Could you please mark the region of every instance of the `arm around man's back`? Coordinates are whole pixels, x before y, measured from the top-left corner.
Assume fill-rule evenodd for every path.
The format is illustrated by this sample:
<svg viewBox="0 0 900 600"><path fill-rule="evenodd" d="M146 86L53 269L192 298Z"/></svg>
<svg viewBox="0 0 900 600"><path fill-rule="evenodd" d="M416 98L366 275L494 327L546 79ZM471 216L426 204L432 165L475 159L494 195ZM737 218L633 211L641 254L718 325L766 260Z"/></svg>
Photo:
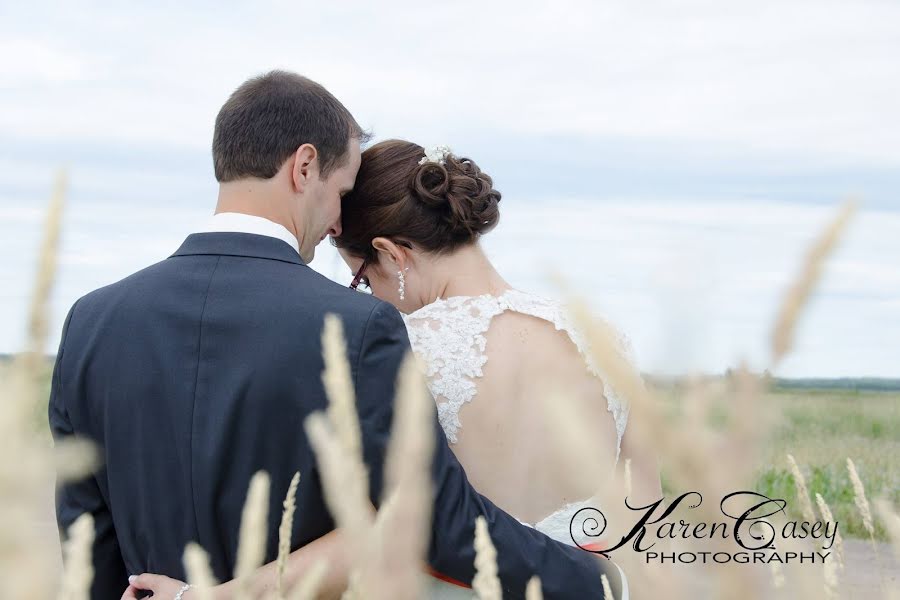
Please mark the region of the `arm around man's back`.
<svg viewBox="0 0 900 600"><path fill-rule="evenodd" d="M527 581L537 573L541 578L545 598L601 598L601 560L583 551L559 543L523 525L479 494L469 484L464 471L447 444L443 430L435 416L434 429L436 440L433 467L435 501L433 515L432 537L427 558L431 567L443 575L469 584L474 576L474 525L477 516L485 516L498 556L498 568L504 591L504 598L523 598ZM396 379L400 364L410 347L404 323L396 309L382 302L371 313L364 333L355 371L358 408L363 435L364 456L370 472L370 491L373 503L377 506L381 496L383 463L391 426Z"/></svg>

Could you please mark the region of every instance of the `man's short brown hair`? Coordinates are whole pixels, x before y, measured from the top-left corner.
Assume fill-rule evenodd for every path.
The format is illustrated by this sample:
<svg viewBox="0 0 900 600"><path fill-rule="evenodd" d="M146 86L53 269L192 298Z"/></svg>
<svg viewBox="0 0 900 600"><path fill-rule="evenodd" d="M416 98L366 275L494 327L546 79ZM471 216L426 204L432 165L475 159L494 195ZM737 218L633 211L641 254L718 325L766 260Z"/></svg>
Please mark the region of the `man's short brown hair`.
<svg viewBox="0 0 900 600"><path fill-rule="evenodd" d="M212 149L216 179L221 183L251 177L265 179L273 177L288 158L303 144L310 143L317 149L321 177L327 177L333 169L342 166L348 158L347 147L350 139L356 138L363 142L369 138L347 109L321 85L298 74L276 70L248 80L235 90L219 111L216 119Z"/></svg>

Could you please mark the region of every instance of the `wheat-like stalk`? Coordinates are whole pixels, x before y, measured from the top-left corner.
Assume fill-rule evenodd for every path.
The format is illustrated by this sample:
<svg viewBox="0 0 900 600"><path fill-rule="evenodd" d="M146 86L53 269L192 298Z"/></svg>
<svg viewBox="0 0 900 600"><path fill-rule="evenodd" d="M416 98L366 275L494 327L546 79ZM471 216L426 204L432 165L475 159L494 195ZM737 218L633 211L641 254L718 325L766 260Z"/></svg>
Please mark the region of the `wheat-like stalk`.
<svg viewBox="0 0 900 600"><path fill-rule="evenodd" d="M424 473L427 477L434 446L432 431L435 408L433 400L429 394L422 374L424 370L420 362L412 352L407 352L399 369L391 437L388 444L385 459L385 496L396 488L409 477L421 479Z"/></svg>
<svg viewBox="0 0 900 600"><path fill-rule="evenodd" d="M192 586L192 596L196 596L196 600L213 600L213 588L218 584L211 568L208 553L196 542L191 542L186 545L183 558L187 580Z"/></svg>
<svg viewBox="0 0 900 600"><path fill-rule="evenodd" d="M808 522L812 523L816 521L815 513L813 509L809 494L804 477L795 459L791 454L787 454L787 457L791 473L792 473L803 516Z"/></svg>
<svg viewBox="0 0 900 600"><path fill-rule="evenodd" d="M283 504L283 511L282 518L279 529L279 541L277 561L277 572L276 595L281 600L284 596L284 573L288 557L291 550L291 539L294 513L296 508L296 494L299 482L300 474L298 471L292 478Z"/></svg>
<svg viewBox="0 0 900 600"><path fill-rule="evenodd" d="M239 542L235 567L235 578L238 584L235 595L240 599L249 598L251 584L256 569L262 565L265 559L267 536L267 524L269 504L270 484L269 475L263 471L258 471L251 479L247 496L242 514L239 536Z"/></svg>
<svg viewBox="0 0 900 600"><path fill-rule="evenodd" d="M816 493L816 503L825 522L835 524L834 551L838 569L844 569L844 556L843 541L838 529L836 521L827 503L819 493Z"/></svg>
<svg viewBox="0 0 900 600"><path fill-rule="evenodd" d="M65 204L68 177L65 170L60 170L56 179L50 205L45 222L43 242L39 252L39 261L30 310L28 332L29 330L27 353L36 358L42 356L48 329L47 318L50 297L55 280L61 234L62 217Z"/></svg>
<svg viewBox="0 0 900 600"><path fill-rule="evenodd" d="M18 419L26 419L28 413L40 399L42 391L38 383L41 379L48 328L48 311L57 267L62 218L66 199L67 177L65 170L60 170L57 175L49 207L46 215L41 246L39 250L36 276L29 306L25 352L19 354L15 357L13 367L10 373L11 396L10 400Z"/></svg>
<svg viewBox="0 0 900 600"><path fill-rule="evenodd" d="M53 460L58 483L74 481L81 479L93 472L102 464L97 445L86 439L73 437L61 440L54 444Z"/></svg>
<svg viewBox="0 0 900 600"><path fill-rule="evenodd" d="M847 467L854 492L854 501L859 511L862 518L864 527L869 535L874 545L874 538L875 532L871 509L865 493L865 489L855 465L849 457L847 459Z"/></svg>
<svg viewBox="0 0 900 600"><path fill-rule="evenodd" d="M337 527L351 532L360 539L364 539L372 523L371 506L367 491L368 487L365 472L361 462L349 455L331 427L328 419L322 412L316 412L309 415L304 423L306 434L315 453L321 476L325 500L336 521Z"/></svg>
<svg viewBox="0 0 900 600"><path fill-rule="evenodd" d="M476 554L475 561L476 573L473 579L472 586L479 600L502 600L502 589L498 574L497 561L496 563L497 552L491 540L486 520L483 516L477 516L475 524L475 534L474 543Z"/></svg>
<svg viewBox="0 0 900 600"><path fill-rule="evenodd" d="M329 400L328 415L338 437L349 453L361 456L361 435L356 407L355 396L341 320L337 315L329 314L325 318L322 339L323 355L325 367L322 377L324 386Z"/></svg>
<svg viewBox="0 0 900 600"><path fill-rule="evenodd" d="M434 449L434 403L427 391L421 368L415 356L410 352L405 356L399 371L391 437L386 451L384 498L376 518L370 542L369 561L359 572L359 587L368 591L367 598L414 599L421 597L421 565L425 559L431 526L432 494L431 467Z"/></svg>
<svg viewBox="0 0 900 600"><path fill-rule="evenodd" d="M844 204L836 217L810 248L800 274L794 281L782 302L771 336L772 365L776 366L792 347L796 324L802 310L810 298L819 279L826 260L836 247L856 209L856 203L851 201Z"/></svg>
<svg viewBox="0 0 900 600"><path fill-rule="evenodd" d="M604 597L603 595L604 600L615 600L614 597L609 580L606 574L601 574L601 580L602 586Z"/></svg>
<svg viewBox="0 0 900 600"><path fill-rule="evenodd" d="M836 528L834 541L835 547L834 558L837 560L829 560L825 559L823 562L823 578L824 590L826 598L837 598L838 594L839 579L838 572L843 569L842 548L842 544L839 533ZM830 509L821 494L817 493L815 495L817 504L821 514L826 523L830 522L836 524Z"/></svg>
<svg viewBox="0 0 900 600"><path fill-rule="evenodd" d="M47 495L55 463L60 465L59 482L65 482L86 475L96 463L86 443L62 443L53 452L45 438L34 434L34 409L45 401L44 390L45 350L48 327L48 312L57 266L62 216L65 203L66 175L61 171L58 175L44 224L35 281L28 311L25 351L15 356L9 365L0 363L0 437L3 441L6 460L0 461L0 525L4 537L0 545L0 598L46 599L55 596L85 598L92 579L89 536L93 537L93 527L77 521L64 548L66 568L61 580L53 545L47 537L35 535L35 525L47 518Z"/></svg>
<svg viewBox="0 0 900 600"><path fill-rule="evenodd" d="M543 596L541 584L541 581L538 575L535 575L530 578L526 587L525 596L525 600L543 600Z"/></svg>
<svg viewBox="0 0 900 600"><path fill-rule="evenodd" d="M69 536L64 546L65 562L65 570L58 600L88 600L90 596L90 588L94 573L92 561L92 546L95 538L94 519L90 513L84 513L75 520L68 531Z"/></svg>

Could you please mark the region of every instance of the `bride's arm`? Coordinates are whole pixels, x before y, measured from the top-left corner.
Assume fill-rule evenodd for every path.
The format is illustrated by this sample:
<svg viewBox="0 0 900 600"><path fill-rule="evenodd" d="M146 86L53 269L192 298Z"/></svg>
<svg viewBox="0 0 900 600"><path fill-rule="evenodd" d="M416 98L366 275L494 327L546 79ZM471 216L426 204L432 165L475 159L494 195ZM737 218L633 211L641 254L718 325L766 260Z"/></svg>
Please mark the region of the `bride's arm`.
<svg viewBox="0 0 900 600"><path fill-rule="evenodd" d="M346 547L347 541L340 530L334 530L291 553L286 563L284 577L284 586L286 590L292 589L310 570L320 560L326 561L326 570L316 597L322 599L339 599L346 588L349 574L349 562ZM166 598L175 596L182 587L184 582L160 575L145 573L132 579L121 600L137 600L139 591L152 591L154 597ZM250 597L269 597L277 585L277 562L272 562L256 570L250 592ZM237 587L236 579L216 586L213 590L213 599L218 600L231 600L235 595ZM186 600L190 600L193 596L190 591L183 596Z"/></svg>
<svg viewBox="0 0 900 600"><path fill-rule="evenodd" d="M291 590L315 564L321 560L326 561L326 570L316 598L338 599L346 588L350 566L346 546L347 540L340 530L336 529L291 553L286 563L284 577L284 590ZM277 587L277 563L273 562L257 569L253 579L253 586L249 597L257 598L270 597ZM216 587L214 597L218 600L229 600L234 597L237 582L233 580Z"/></svg>

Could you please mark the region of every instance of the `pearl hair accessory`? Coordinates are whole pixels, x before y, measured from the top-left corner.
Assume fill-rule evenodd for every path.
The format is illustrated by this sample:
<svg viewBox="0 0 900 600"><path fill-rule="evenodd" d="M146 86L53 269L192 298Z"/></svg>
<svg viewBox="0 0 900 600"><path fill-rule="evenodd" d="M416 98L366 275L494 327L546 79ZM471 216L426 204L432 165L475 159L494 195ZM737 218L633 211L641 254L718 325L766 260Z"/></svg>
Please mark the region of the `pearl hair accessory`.
<svg viewBox="0 0 900 600"><path fill-rule="evenodd" d="M446 157L452 153L450 148L445 145L438 145L426 150L425 155L417 164L422 165L428 162L432 162L444 165Z"/></svg>

